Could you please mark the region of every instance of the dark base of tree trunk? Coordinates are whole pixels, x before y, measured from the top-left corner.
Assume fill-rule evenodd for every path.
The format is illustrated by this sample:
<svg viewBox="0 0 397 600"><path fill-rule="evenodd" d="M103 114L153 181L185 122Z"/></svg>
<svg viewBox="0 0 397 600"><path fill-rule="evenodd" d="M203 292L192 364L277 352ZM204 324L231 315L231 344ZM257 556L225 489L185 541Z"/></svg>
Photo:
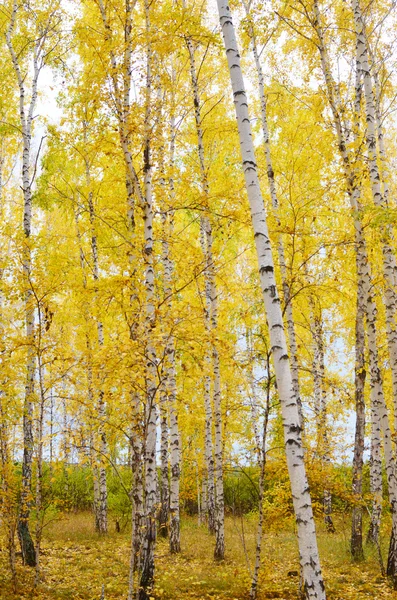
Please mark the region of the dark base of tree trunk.
<svg viewBox="0 0 397 600"><path fill-rule="evenodd" d="M379 531L375 529L371 522L367 535L366 540L366 544L378 544L379 538Z"/></svg>
<svg viewBox="0 0 397 600"><path fill-rule="evenodd" d="M139 596L139 600L149 600L151 596L151 590L154 580L154 563L147 564L145 560L141 574Z"/></svg>
<svg viewBox="0 0 397 600"><path fill-rule="evenodd" d="M212 511L208 511L208 521L207 519L208 526L208 530L211 535L214 535L216 531L216 528L215 515Z"/></svg>
<svg viewBox="0 0 397 600"><path fill-rule="evenodd" d="M353 511L352 520L351 550L352 558L354 562L360 562L364 560L363 542L362 529L362 513L361 508L354 507Z"/></svg>
<svg viewBox="0 0 397 600"><path fill-rule="evenodd" d="M165 538L169 537L168 536L168 526L167 521L160 521L159 519L159 527L158 532L160 537Z"/></svg>
<svg viewBox="0 0 397 600"><path fill-rule="evenodd" d="M32 567L36 567L36 554L34 544L30 533L28 524L26 520L18 522L18 535L21 547L22 556L23 564Z"/></svg>
<svg viewBox="0 0 397 600"><path fill-rule="evenodd" d="M171 517L170 538L170 554L176 554L181 552L180 539L180 526L179 521Z"/></svg>
<svg viewBox="0 0 397 600"><path fill-rule="evenodd" d="M391 578L393 584L393 588L397 590L397 545L393 530L392 530L389 547L387 566L387 571L386 569L387 576Z"/></svg>
<svg viewBox="0 0 397 600"><path fill-rule="evenodd" d="M155 566L154 559L154 551L156 540L156 519L154 517L149 519L146 532L141 559L142 570L141 571L139 595L139 600L149 600L151 595L151 591L154 581Z"/></svg>
<svg viewBox="0 0 397 600"><path fill-rule="evenodd" d="M224 544L217 541L216 541L214 553L214 557L215 561L223 561L225 556L225 551Z"/></svg>
<svg viewBox="0 0 397 600"><path fill-rule="evenodd" d="M352 558L354 562L360 562L364 560L364 554L362 542L362 536L356 536L351 538L351 552Z"/></svg>
<svg viewBox="0 0 397 600"><path fill-rule="evenodd" d="M336 533L336 531L335 527L333 523L332 517L330 515L326 515L324 519L325 524L327 532L330 533Z"/></svg>

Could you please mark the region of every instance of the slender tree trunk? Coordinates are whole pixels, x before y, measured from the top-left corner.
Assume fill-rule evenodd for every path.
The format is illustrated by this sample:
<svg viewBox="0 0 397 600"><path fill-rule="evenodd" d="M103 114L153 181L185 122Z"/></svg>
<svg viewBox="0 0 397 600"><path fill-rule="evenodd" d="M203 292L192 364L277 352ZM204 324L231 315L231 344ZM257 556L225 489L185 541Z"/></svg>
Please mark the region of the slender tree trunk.
<svg viewBox="0 0 397 600"><path fill-rule="evenodd" d="M8 378L5 372L1 372L2 385L0 391L0 472L1 492L0 515L6 531L6 540L13 591L16 595L17 587L17 579L15 554L16 509L15 502L13 496L13 488L15 484L13 473L13 464L11 460L9 445L10 435L8 429L8 418L6 389ZM5 271L3 266L0 270L0 356L4 365L7 348L5 342L4 319L4 293L3 284ZM4 159L3 150L1 147L0 162L0 214L2 219L4 218L3 211L3 173Z"/></svg>
<svg viewBox="0 0 397 600"><path fill-rule="evenodd" d="M153 330L155 325L153 239L152 169L151 160L150 133L152 74L152 51L150 39L151 34L150 13L150 0L145 0L145 14L147 45L146 107L145 112L144 181L145 196L144 207L144 240L146 306L145 323L146 355L146 397L145 418L146 422L145 451L145 522L144 539L142 551L142 566L140 582L139 600L149 600L151 588L153 584L155 567L154 554L156 539L156 490L157 486L156 457L157 419L156 396L157 362L155 348L153 342Z"/></svg>
<svg viewBox="0 0 397 600"><path fill-rule="evenodd" d="M264 415L262 437L258 464L260 468L259 482L258 521L256 539L256 550L254 571L251 584L250 593L251 600L256 600L258 589L258 582L261 559L264 513L263 508L265 476L266 460L266 454L267 432L270 408L270 393L271 385L270 362L270 356L268 353L267 358L267 386L266 403Z"/></svg>
<svg viewBox="0 0 397 600"><path fill-rule="evenodd" d="M370 489L372 497L372 506L370 522L367 538L367 543L379 544L379 537L381 520L382 506L382 470L381 447L381 428L379 416L376 409L374 399L374 392L371 388L371 432L370 469Z"/></svg>
<svg viewBox="0 0 397 600"><path fill-rule="evenodd" d="M254 360L252 344L252 332L247 328L246 333L246 341L247 351L248 367L247 372L250 390L251 391L250 398L251 411L253 432L254 432L255 446L255 450L259 466L261 461L262 449L262 442L260 430L259 407L259 402L257 394L256 385L254 374Z"/></svg>
<svg viewBox="0 0 397 600"><path fill-rule="evenodd" d="M352 4L354 15L356 35L358 62L363 77L364 87L366 125L366 141L368 157L369 174L373 199L375 205L381 208L387 207L387 201L382 194L380 173L378 162L376 118L376 111L371 73L369 63L369 54L361 8L358 0L353 0ZM397 270L396 259L392 248L393 238L391 226L387 226L383 231L382 242L383 267L385 283L384 301L386 312L386 324L392 376L394 405L394 420L397 424L397 326L396 322L397 302L395 286L397 282ZM387 451L388 437L384 427L388 420L387 409L382 407L381 415L385 449L386 469L388 473L389 493L392 505L393 531L389 551L387 574L393 578L394 586L397 587L397 549L394 541L397 537L397 522L396 507L394 504L395 466L393 466L393 450Z"/></svg>
<svg viewBox="0 0 397 600"><path fill-rule="evenodd" d="M23 247L23 269L25 316L25 326L27 345L27 355L25 393L23 416L23 449L22 472L22 485L18 525L18 534L21 546L23 563L33 567L37 564L34 544L29 529L29 520L32 501L32 492L31 488L33 452L34 447L33 430L34 385L36 365L36 356L34 332L34 299L31 284L32 261L31 252L32 191L31 170L31 148L32 124L37 98L37 88L42 58L40 47L44 42L41 36L35 43L33 54L33 70L30 102L27 107L25 79L22 74L20 64L12 43L12 36L15 26L18 8L17 0L14 0L9 27L6 33L6 40L19 88L19 113L23 142L22 165L22 187L24 200L23 221L24 240Z"/></svg>
<svg viewBox="0 0 397 600"><path fill-rule="evenodd" d="M38 307L39 313L39 318L40 338L38 346L38 370L39 378L40 400L38 408L39 412L37 422L37 462L36 485L36 496L35 500L36 518L35 546L36 560L35 587L40 583L40 553L43 521L42 506L43 499L42 496L43 472L43 433L45 406L44 375L44 367L42 363L42 340L43 326L40 307Z"/></svg>
<svg viewBox="0 0 397 600"><path fill-rule="evenodd" d="M213 346L212 350L213 354L214 392L215 442L215 473L216 495L215 515L216 521L216 537L214 553L215 560L223 560L225 552L224 521L224 498L223 475L223 446L222 427L221 394L220 360L216 342L213 342ZM218 327L217 294L214 274L212 274L211 297L211 326L212 332L216 334Z"/></svg>
<svg viewBox="0 0 397 600"><path fill-rule="evenodd" d="M173 344L170 350L169 389L170 423L171 466L170 506L170 549L171 553L179 553L181 548L180 543L180 511L179 498L180 476L180 465L181 461L180 452L180 441L176 400L176 384L175 361L175 349Z"/></svg>
<svg viewBox="0 0 397 600"><path fill-rule="evenodd" d="M380 456L381 438L381 430L383 434L384 449L389 496L392 516L392 527L394 536L397 540L397 485L394 454L388 412L383 391L382 377L379 364L376 323L377 311L373 295L373 290L370 284L371 279L367 260L362 266L362 270L367 273L364 279L367 302L366 309L368 340L369 364L371 376L371 414L372 420L371 461L378 463L372 467L375 479L375 500L373 512L375 512L374 522L375 532L380 518L382 497L381 460ZM388 565L388 574L393 577L393 582L396 587L396 566L395 561L397 557L392 553Z"/></svg>
<svg viewBox="0 0 397 600"><path fill-rule="evenodd" d="M160 400L159 404L160 412L160 429L161 433L160 446L161 465L160 468L161 473L160 494L159 527L159 534L163 537L168 537L169 501L169 455L168 444L169 440L168 417L168 413L167 406L168 402L167 383L166 376L163 374L163 380L160 392Z"/></svg>
<svg viewBox="0 0 397 600"><path fill-rule="evenodd" d="M176 376L175 355L176 351L174 334L170 334L169 343L167 350L168 370L168 381L170 424L171 479L170 492L170 553L179 553L181 549L180 540L180 490L181 456L180 440L178 420ZM173 173L175 152L175 141L176 131L174 109L174 98L172 98L171 130L170 151L170 163L171 175L169 181L171 211L169 211L168 226L168 238L172 239L174 228L174 213L175 193ZM167 252L167 288L166 293L170 298L171 302L174 265L168 245ZM173 80L174 84L175 75L173 70Z"/></svg>
<svg viewBox="0 0 397 600"><path fill-rule="evenodd" d="M312 507L305 467L297 398L294 390L279 298L277 293L271 244L268 232L264 204L259 182L246 93L240 63L240 59L230 10L226 0L217 0L234 98L246 188L250 204L253 229L257 254L260 280L269 328L271 345L278 391L281 403L287 461L298 534L298 540L305 595L307 599L325 600L325 590L321 572Z"/></svg>
<svg viewBox="0 0 397 600"><path fill-rule="evenodd" d="M312 317L314 349L313 369L314 389L314 395L316 415L317 439L317 446L322 464L327 468L330 464L330 450L327 432L327 405L325 383L325 364L324 349L323 330L321 308L317 310L313 300L311 300ZM332 518L332 497L327 487L324 487L323 497L324 515L324 520L327 530L333 533L335 529Z"/></svg>
<svg viewBox="0 0 397 600"><path fill-rule="evenodd" d="M11 460L9 446L9 434L7 424L7 411L6 394L4 390L7 380L4 373L1 373L3 385L0 391L0 467L1 495L2 501L0 505L0 514L6 530L8 557L14 593L16 593L17 575L16 571L15 554L16 508L14 505L13 496L13 464ZM0 269L0 356L4 357L6 353L3 325L3 302L4 298L3 289L3 281L4 269ZM0 198L1 196L1 184L0 186Z"/></svg>
<svg viewBox="0 0 397 600"><path fill-rule="evenodd" d="M221 389L219 352L214 339L218 326L217 291L215 278L213 252L213 236L211 222L209 216L205 215L201 219L201 242L206 267L204 272L206 301L205 318L207 332L212 339L211 344L212 364L211 366L211 356L207 355L205 360L209 371L212 365L214 411L212 415L211 398L211 378L208 372L205 378L206 433L205 437L208 481L207 486L207 498L208 520L210 532L215 531L216 537L214 555L216 560L224 560L224 509L222 435ZM204 210L208 212L209 187L205 162L200 98L193 45L189 36L186 41L189 53L191 77L198 143L197 147L199 159L204 203ZM214 417L215 441L214 448L212 441L212 417ZM215 480L215 491L213 485L213 476Z"/></svg>
<svg viewBox="0 0 397 600"><path fill-rule="evenodd" d="M143 469L144 459L143 455L142 432L143 431L140 398L138 393L133 393L131 397L132 403L132 418L131 437L130 441L131 447L132 479L131 499L132 503L131 528L132 532L130 562L129 579L128 600L132 600L135 596L134 583L134 575L136 570L140 574L141 566L141 558L143 542L144 516L143 475Z"/></svg>
<svg viewBox="0 0 397 600"><path fill-rule="evenodd" d="M299 378L297 348L296 336L290 285L289 286L288 277L283 240L280 231L277 243L278 259L281 272L285 315L286 319L290 354L289 352L294 392L297 399L301 427L304 428L304 423L299 385ZM276 181L272 162L269 131L267 119L267 100L265 92L264 77L256 40L255 30L252 22L250 22L249 31L258 79L258 87L261 110L261 120L266 163L267 174L269 189L273 211L279 230L281 229L281 225L279 215L279 204L276 186ZM244 0L244 6L247 18L250 18L250 11L248 1Z"/></svg>
<svg viewBox="0 0 397 600"><path fill-rule="evenodd" d="M202 507L201 494L201 490L199 468L198 462L196 462L196 478L197 500L197 523L199 527L202 525Z"/></svg>
<svg viewBox="0 0 397 600"><path fill-rule="evenodd" d="M373 87L369 61L369 54L363 18L358 0L353 0L352 4L353 8L356 32L358 63L362 76L365 101L366 131L366 140L368 159L369 174L373 199L375 205L381 208L387 208L387 198L382 195L380 170L378 164L376 117L376 111ZM383 268L385 284L384 301L386 312L386 321L388 345L390 357L390 365L392 377L394 406L394 422L397 426L397 324L396 320L397 306L396 286L397 282L397 269L396 260L392 246L394 242L391 226L386 226L382 232L382 244ZM383 141L381 139L382 150L384 150ZM386 158L383 151L382 160Z"/></svg>
<svg viewBox="0 0 397 600"><path fill-rule="evenodd" d="M354 561L360 561L364 560L363 542L363 487L362 483L364 455L365 425L365 381L366 377L365 360L365 328L364 324L365 310L365 299L362 279L359 275L357 287L357 303L355 333L355 405L356 417L353 468L352 490L354 499L354 503L352 515L351 544L351 552ZM359 266L357 258L358 254L358 250L356 248L356 257L357 271L359 271Z"/></svg>
<svg viewBox="0 0 397 600"><path fill-rule="evenodd" d="M98 401L98 435L99 439L98 468L99 489L98 508L98 530L100 534L107 534L108 530L107 481L106 468L107 444L106 433L104 425L106 420L106 407L103 388L99 382ZM95 293L96 314L97 338L99 349L103 348L104 344L104 333L103 324L98 315L98 303L99 262L98 247L96 229L96 218L91 187L90 163L85 156L86 177L86 181L88 189L88 204L91 232L91 247ZM86 138L86 129L83 130ZM99 379L102 377L99 372Z"/></svg>
<svg viewBox="0 0 397 600"><path fill-rule="evenodd" d="M49 468L51 475L53 469L54 447L53 441L54 433L54 401L53 390L51 387L50 392L50 429L49 452Z"/></svg>

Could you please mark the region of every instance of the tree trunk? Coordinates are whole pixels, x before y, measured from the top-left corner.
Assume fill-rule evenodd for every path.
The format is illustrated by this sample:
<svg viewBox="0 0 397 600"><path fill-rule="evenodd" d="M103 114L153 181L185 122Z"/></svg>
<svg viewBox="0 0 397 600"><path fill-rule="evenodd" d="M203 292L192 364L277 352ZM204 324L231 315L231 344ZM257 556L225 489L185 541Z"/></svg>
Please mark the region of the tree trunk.
<svg viewBox="0 0 397 600"><path fill-rule="evenodd" d="M147 65L146 88L144 163L144 230L145 286L146 296L145 319L146 359L146 395L145 418L146 422L145 451L145 523L139 595L139 600L149 600L151 588L153 584L155 567L154 554L156 539L156 492L157 484L156 461L157 417L156 399L157 359L153 339L153 330L155 326L153 239L152 167L151 160L150 134L152 73L152 51L150 39L151 32L150 17L150 0L145 0L145 14L147 45Z"/></svg>
<svg viewBox="0 0 397 600"><path fill-rule="evenodd" d="M298 534L298 539L305 594L307 599L325 600L325 590L321 572L312 507L304 461L300 422L297 400L293 385L279 297L277 293L271 244L268 232L263 198L260 189L246 93L240 65L240 59L230 10L226 0L217 0L234 98L246 188L250 204L253 229L257 253L260 280L268 323L278 391L281 402L287 461Z"/></svg>
<svg viewBox="0 0 397 600"><path fill-rule="evenodd" d="M280 232L277 243L278 256L281 273L285 315L286 319L290 354L290 361L293 385L295 395L296 395L301 427L304 428L304 423L300 393L297 348L296 336L290 285L289 286L288 277L284 246L281 234ZM267 174L269 189L273 211L278 227L281 231L281 226L279 214L279 204L276 187L276 183L271 154L269 131L267 119L267 101L265 91L263 72L256 41L254 26L250 22L249 29L249 33L256 67L258 82L258 88L261 110L261 120L266 163ZM250 18L249 3L244 0L244 6L247 18Z"/></svg>
<svg viewBox="0 0 397 600"><path fill-rule="evenodd" d="M106 419L106 406L101 382L99 382L100 388L98 394L98 432L99 440L98 465L99 487L98 510L98 530L100 534L106 534L108 530L107 482L106 467L107 445L106 432L104 427ZM86 175L86 181L88 189L88 203L91 232L91 249L93 265L93 274L95 290L96 317L97 329L97 338L99 350L104 347L104 333L103 324L98 315L98 304L99 261L96 228L96 218L91 187L90 166L87 157L85 157ZM84 127L84 134L86 139L86 127ZM102 377L99 372L99 379Z"/></svg>
<svg viewBox="0 0 397 600"><path fill-rule="evenodd" d="M16 574L15 550L16 508L14 504L13 491L13 464L10 456L7 407L6 396L4 389L7 382L7 378L4 373L1 373L2 381L3 385L0 391L0 468L1 494L2 500L0 504L0 512L7 536L7 543L8 557L11 574L14 594L16 594L17 572ZM0 269L0 355L4 356L6 351L3 324L3 302L4 298L3 289L3 284L4 268ZM0 199L1 197L1 182L0 184Z"/></svg>
<svg viewBox="0 0 397 600"><path fill-rule="evenodd" d="M353 468L352 490L354 501L352 516L351 543L351 552L354 561L360 561L364 560L362 523L363 509L363 487L362 482L364 454L365 428L365 398L364 394L365 388L366 371L365 366L365 329L364 325L365 307L365 301L362 277L359 277L357 289L357 303L355 333L355 405L356 417ZM357 257L358 252L356 248L356 256L357 272L359 268Z"/></svg>
<svg viewBox="0 0 397 600"><path fill-rule="evenodd" d="M371 73L369 63L369 54L363 18L358 0L353 0L352 4L354 13L357 47L358 65L362 75L365 101L366 131L366 142L368 158L369 175L373 200L375 205L380 208L387 208L387 202L382 193L380 172L378 163L376 119L376 111ZM397 324L396 320L397 306L396 286L397 282L397 269L396 260L392 246L394 242L391 226L385 226L382 232L383 273L385 282L384 303L386 311L386 321L388 345L390 357L390 365L392 377L394 406L394 422L397 426ZM384 146L381 140L383 153L381 157L385 161Z"/></svg>
<svg viewBox="0 0 397 600"><path fill-rule="evenodd" d="M259 482L258 517L258 521L256 539L256 547L254 571L251 584L250 593L250 600L256 600L258 588L258 580L261 561L261 557L263 530L263 522L264 518L263 503L265 487L264 488L265 480L266 456L267 430L270 410L270 393L271 385L270 362L270 356L268 353L267 358L267 386L266 403L263 424L263 428L261 444L258 463L260 468Z"/></svg>
<svg viewBox="0 0 397 600"><path fill-rule="evenodd" d="M167 351L168 369L168 382L170 425L171 482L170 489L170 553L179 553L181 549L180 540L180 496L181 452L178 420L175 353L176 352L174 335L170 335ZM174 109L174 98L172 98L171 131L170 156L170 162L171 176L169 182L171 211L169 212L168 233L168 238L172 239L174 228L174 212L175 192L173 174L175 150L175 141L176 131ZM167 252L167 289L166 294L169 295L171 304L173 274L174 270L174 265L168 245ZM175 76L174 70L172 75L174 83Z"/></svg>
<svg viewBox="0 0 397 600"><path fill-rule="evenodd" d="M220 404L221 400L220 381L219 355L214 341L211 341L211 351L206 349L205 361L206 369L204 380L204 395L206 419L205 428L205 449L207 476L207 506L209 531L216 534L215 551L215 559L222 559L224 555L224 523L222 461L222 445L218 438L222 438L221 409ZM217 328L216 289L212 250L212 228L210 218L206 213L209 209L208 203L209 195L209 187L205 162L200 98L193 45L189 36L186 41L188 46L197 138L197 149L200 165L201 183L205 212L201 219L201 233L200 238L205 264L204 274L205 280L205 304L204 317L208 337L213 337L210 333L215 333ZM214 416L212 411L211 396L211 368L214 381ZM215 416L215 449L212 436L213 418ZM215 470L214 467L214 453L215 455Z"/></svg>
<svg viewBox="0 0 397 600"><path fill-rule="evenodd" d="M311 297L310 301L312 316L313 337L314 345L313 370L315 410L316 414L317 440L317 449L321 463L327 468L331 462L330 455L330 450L327 432L327 405L325 383L325 366L324 347L322 317L322 313L321 308L316 307L313 299ZM327 531L334 533L335 529L332 518L332 498L328 489L324 487L323 497L324 519Z"/></svg>
<svg viewBox="0 0 397 600"><path fill-rule="evenodd" d="M161 473L160 484L160 499L159 522L159 534L163 537L168 537L169 499L169 456L168 443L169 439L168 420L168 413L167 406L168 402L167 383L166 377L164 374L160 394L160 401L159 405L160 411L160 429L161 433L160 444L160 450L161 464L160 469Z"/></svg>
<svg viewBox="0 0 397 600"><path fill-rule="evenodd" d="M19 88L19 113L23 142L22 165L22 187L24 200L23 221L24 240L23 245L23 271L25 314L25 324L27 351L25 396L23 414L23 443L22 482L18 526L18 532L24 564L34 567L36 563L35 547L29 529L29 520L32 501L32 492L31 488L33 452L34 447L33 428L34 386L36 366L36 356L34 330L34 297L31 285L32 260L31 253L32 190L31 171L31 143L33 114L36 107L38 79L41 67L42 55L45 37L40 36L35 43L33 55L33 70L31 86L31 99L27 108L25 80L22 74L20 64L12 43L12 36L15 26L18 8L17 0L14 0L9 27L6 33L6 40Z"/></svg>
<svg viewBox="0 0 397 600"><path fill-rule="evenodd" d="M35 505L36 513L35 551L36 555L36 563L35 586L39 585L40 579L40 554L43 520L44 516L42 513L43 505L42 507L43 500L42 496L43 484L43 445L44 447L43 434L45 406L44 367L42 361L42 337L44 329L42 319L41 310L39 305L38 309L39 313L39 330L38 357L38 369L40 396L40 400L38 408L37 429L36 439L37 441L37 458L36 489Z"/></svg>

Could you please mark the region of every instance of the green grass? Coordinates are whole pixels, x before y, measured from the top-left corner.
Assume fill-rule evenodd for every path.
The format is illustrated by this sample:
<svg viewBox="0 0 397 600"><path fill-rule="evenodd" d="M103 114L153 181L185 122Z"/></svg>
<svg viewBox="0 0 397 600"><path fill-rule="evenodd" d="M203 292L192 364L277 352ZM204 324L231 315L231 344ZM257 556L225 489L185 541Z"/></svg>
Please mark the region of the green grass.
<svg viewBox="0 0 397 600"><path fill-rule="evenodd" d="M10 590L6 551L3 545L0 554L0 600L11 600L34 598L45 600L99 600L102 584L106 585L106 600L125 600L128 586L128 575L130 532L116 533L112 523L110 535L102 537L95 533L91 514L64 514L60 520L52 522L44 531L42 563L42 581L38 589L33 591L33 572L22 566L18 556L18 589L14 596ZM251 516L243 519L228 517L226 521L226 560L220 564L213 562L213 539L208 533L205 526L198 526L195 518L184 518L182 524L182 553L177 556L169 555L167 540L159 538L156 551L156 584L151 596L157 600L180 600L192 598L199 600L242 600L247 598L250 584L250 570L253 566L256 527L255 518ZM349 552L349 519L340 517L336 520L337 534L327 534L321 523L318 524L319 546L329 600L397 600L397 595L381 576L376 551L372 548L366 548L366 560L358 565L352 564ZM278 529L274 524L266 524L261 566L259 599L297 599L299 578L295 573L298 569L298 552L293 523L284 521L284 528ZM387 558L387 539L388 523L384 523L382 554Z"/></svg>

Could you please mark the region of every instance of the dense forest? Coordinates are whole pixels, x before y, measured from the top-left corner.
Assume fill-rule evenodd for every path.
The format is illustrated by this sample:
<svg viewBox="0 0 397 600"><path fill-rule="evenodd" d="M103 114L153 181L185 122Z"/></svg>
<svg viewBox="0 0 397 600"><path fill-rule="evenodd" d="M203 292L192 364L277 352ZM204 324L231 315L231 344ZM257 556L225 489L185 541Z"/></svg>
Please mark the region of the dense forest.
<svg viewBox="0 0 397 600"><path fill-rule="evenodd" d="M350 600L397 598L397 155L397 10L393 0L0 0L0 598L55 600L259 599Z"/></svg>

